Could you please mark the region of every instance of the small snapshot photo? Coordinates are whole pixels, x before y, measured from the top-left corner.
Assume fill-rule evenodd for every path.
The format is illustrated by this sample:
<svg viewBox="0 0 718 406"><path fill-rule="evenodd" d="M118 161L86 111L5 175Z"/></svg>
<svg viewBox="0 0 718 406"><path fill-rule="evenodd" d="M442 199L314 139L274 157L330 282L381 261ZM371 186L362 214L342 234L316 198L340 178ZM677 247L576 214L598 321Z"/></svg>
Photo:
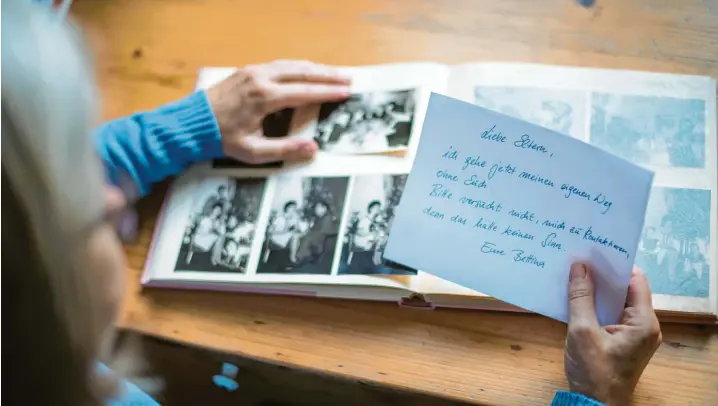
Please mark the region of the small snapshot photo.
<svg viewBox="0 0 718 406"><path fill-rule="evenodd" d="M595 145L610 152L639 164L672 167L697 168L705 167L705 142L706 136L705 113L705 105L702 100L682 99L663 97L605 94L592 94L592 109L590 131L590 142Z"/></svg>
<svg viewBox="0 0 718 406"><path fill-rule="evenodd" d="M284 164L284 161L279 161L260 164L251 164L237 160L231 158L226 157L222 158L217 158L212 161L212 169L233 169L270 168L282 168Z"/></svg>
<svg viewBox="0 0 718 406"><path fill-rule="evenodd" d="M414 119L417 89L409 90L382 91L358 94L352 95L348 100L337 103L323 103L320 109L315 139L319 146L320 150L340 154L366 154L405 150L408 146L412 135L412 127Z"/></svg>
<svg viewBox="0 0 718 406"><path fill-rule="evenodd" d="M349 177L285 177L277 179L274 196L271 203L271 211L257 269L258 274L276 273L281 274L317 274L330 275L332 268L340 223L348 186Z"/></svg>
<svg viewBox="0 0 718 406"><path fill-rule="evenodd" d="M649 199L643 233L637 252L636 265L642 268L648 276L653 293L681 296L704 298L709 296L710 275L709 266L710 208L710 190L653 187Z"/></svg>
<svg viewBox="0 0 718 406"><path fill-rule="evenodd" d="M246 273L257 221L266 183L266 179L245 179L218 177L204 180L196 189L196 196L183 237L182 243L175 267L175 272L188 271L225 272Z"/></svg>
<svg viewBox="0 0 718 406"><path fill-rule="evenodd" d="M374 274L395 275L417 275L416 270L383 260L383 253L388 239L396 208L403 192L407 175L385 175L379 174L357 176L354 180L349 205L349 217L344 235L340 262L338 273L368 275Z"/></svg>
<svg viewBox="0 0 718 406"><path fill-rule="evenodd" d="M559 133L581 139L585 131L585 120L587 108L586 92L556 89L519 87L476 86L474 90L474 104L479 106L550 129Z"/></svg>

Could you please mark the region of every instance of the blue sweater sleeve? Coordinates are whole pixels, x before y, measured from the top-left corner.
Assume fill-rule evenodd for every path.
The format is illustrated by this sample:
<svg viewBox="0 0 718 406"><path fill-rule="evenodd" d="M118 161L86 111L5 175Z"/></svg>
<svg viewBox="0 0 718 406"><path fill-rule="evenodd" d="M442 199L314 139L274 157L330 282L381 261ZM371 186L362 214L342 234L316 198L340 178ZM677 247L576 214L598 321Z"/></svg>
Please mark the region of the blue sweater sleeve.
<svg viewBox="0 0 718 406"><path fill-rule="evenodd" d="M119 385L120 393L117 397L109 400L106 406L129 406L133 405L150 406L159 406L161 405L145 392L141 390L138 386L126 380L122 380ZM104 375L110 371L108 367L101 363L97 363L98 370Z"/></svg>
<svg viewBox="0 0 718 406"><path fill-rule="evenodd" d="M577 393L562 391L558 391L555 395L551 404L551 406L603 406L603 404L597 401L583 395Z"/></svg>
<svg viewBox="0 0 718 406"><path fill-rule="evenodd" d="M179 100L162 106L155 110L140 113L108 122L99 128L95 134L96 147L106 166L109 179L113 184L119 184L122 177L127 176L136 185L138 197L146 196L154 183L179 173L190 164L223 156L219 128L204 91L199 91Z"/></svg>

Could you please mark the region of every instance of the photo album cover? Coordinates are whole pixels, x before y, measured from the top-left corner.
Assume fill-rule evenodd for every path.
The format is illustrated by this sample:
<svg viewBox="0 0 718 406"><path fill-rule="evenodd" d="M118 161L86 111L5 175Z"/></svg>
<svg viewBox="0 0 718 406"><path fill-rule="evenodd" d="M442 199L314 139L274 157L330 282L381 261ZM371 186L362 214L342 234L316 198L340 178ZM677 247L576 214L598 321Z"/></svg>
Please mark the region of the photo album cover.
<svg viewBox="0 0 718 406"><path fill-rule="evenodd" d="M716 231L717 211L716 81L708 77L528 64L480 63L449 66L432 63L405 63L358 67L341 67L352 76L353 94L345 101L276 112L263 121L263 132L270 137L301 137L315 140L320 148L314 160L300 163L280 162L252 166L227 158L196 165L174 181L158 219L142 282L144 286L250 292L399 302L409 306L487 309L518 311L522 310L433 275L384 260L383 252L418 145L429 95L433 92L459 99L541 126L594 145L656 173L635 264L647 273L654 295L654 305L663 320L714 323L718 302ZM200 72L197 89L210 87L233 73L233 68L205 68Z"/></svg>

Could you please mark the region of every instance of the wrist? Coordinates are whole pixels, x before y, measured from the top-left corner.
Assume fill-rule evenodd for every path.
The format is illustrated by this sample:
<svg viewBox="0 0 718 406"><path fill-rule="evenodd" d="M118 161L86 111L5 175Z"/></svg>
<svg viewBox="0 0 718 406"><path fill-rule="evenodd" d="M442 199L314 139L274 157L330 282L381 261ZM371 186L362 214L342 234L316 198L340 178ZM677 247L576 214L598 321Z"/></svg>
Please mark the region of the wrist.
<svg viewBox="0 0 718 406"><path fill-rule="evenodd" d="M631 392L627 393L623 390L601 389L593 389L587 390L584 388L569 387L569 390L574 393L580 394L595 401L600 403L605 406L625 406L630 404Z"/></svg>
<svg viewBox="0 0 718 406"><path fill-rule="evenodd" d="M626 406L630 404L631 394L625 395L621 394L619 395L610 395L606 400L601 402L606 406Z"/></svg>

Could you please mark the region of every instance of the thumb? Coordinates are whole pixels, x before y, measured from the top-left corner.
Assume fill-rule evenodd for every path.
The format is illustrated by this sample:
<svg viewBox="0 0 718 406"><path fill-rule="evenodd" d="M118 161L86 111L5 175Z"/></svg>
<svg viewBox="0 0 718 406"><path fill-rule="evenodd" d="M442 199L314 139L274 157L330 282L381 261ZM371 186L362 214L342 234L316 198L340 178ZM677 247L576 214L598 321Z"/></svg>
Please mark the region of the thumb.
<svg viewBox="0 0 718 406"><path fill-rule="evenodd" d="M588 266L582 263L573 263L570 269L570 281L568 298L569 302L569 327L572 325L580 325L588 327L599 327L595 306L594 284L589 273Z"/></svg>
<svg viewBox="0 0 718 406"><path fill-rule="evenodd" d="M653 311L652 302L652 295L650 289L648 280L644 272L639 267L634 267L631 277L628 289L626 303L626 307L635 307L644 310Z"/></svg>
<svg viewBox="0 0 718 406"><path fill-rule="evenodd" d="M292 137L286 138L268 138L264 136L258 135L242 137L238 146L240 151L231 151L229 155L237 155L233 157L251 164L258 164L282 161L294 161L308 159L312 157L318 149L315 140Z"/></svg>

